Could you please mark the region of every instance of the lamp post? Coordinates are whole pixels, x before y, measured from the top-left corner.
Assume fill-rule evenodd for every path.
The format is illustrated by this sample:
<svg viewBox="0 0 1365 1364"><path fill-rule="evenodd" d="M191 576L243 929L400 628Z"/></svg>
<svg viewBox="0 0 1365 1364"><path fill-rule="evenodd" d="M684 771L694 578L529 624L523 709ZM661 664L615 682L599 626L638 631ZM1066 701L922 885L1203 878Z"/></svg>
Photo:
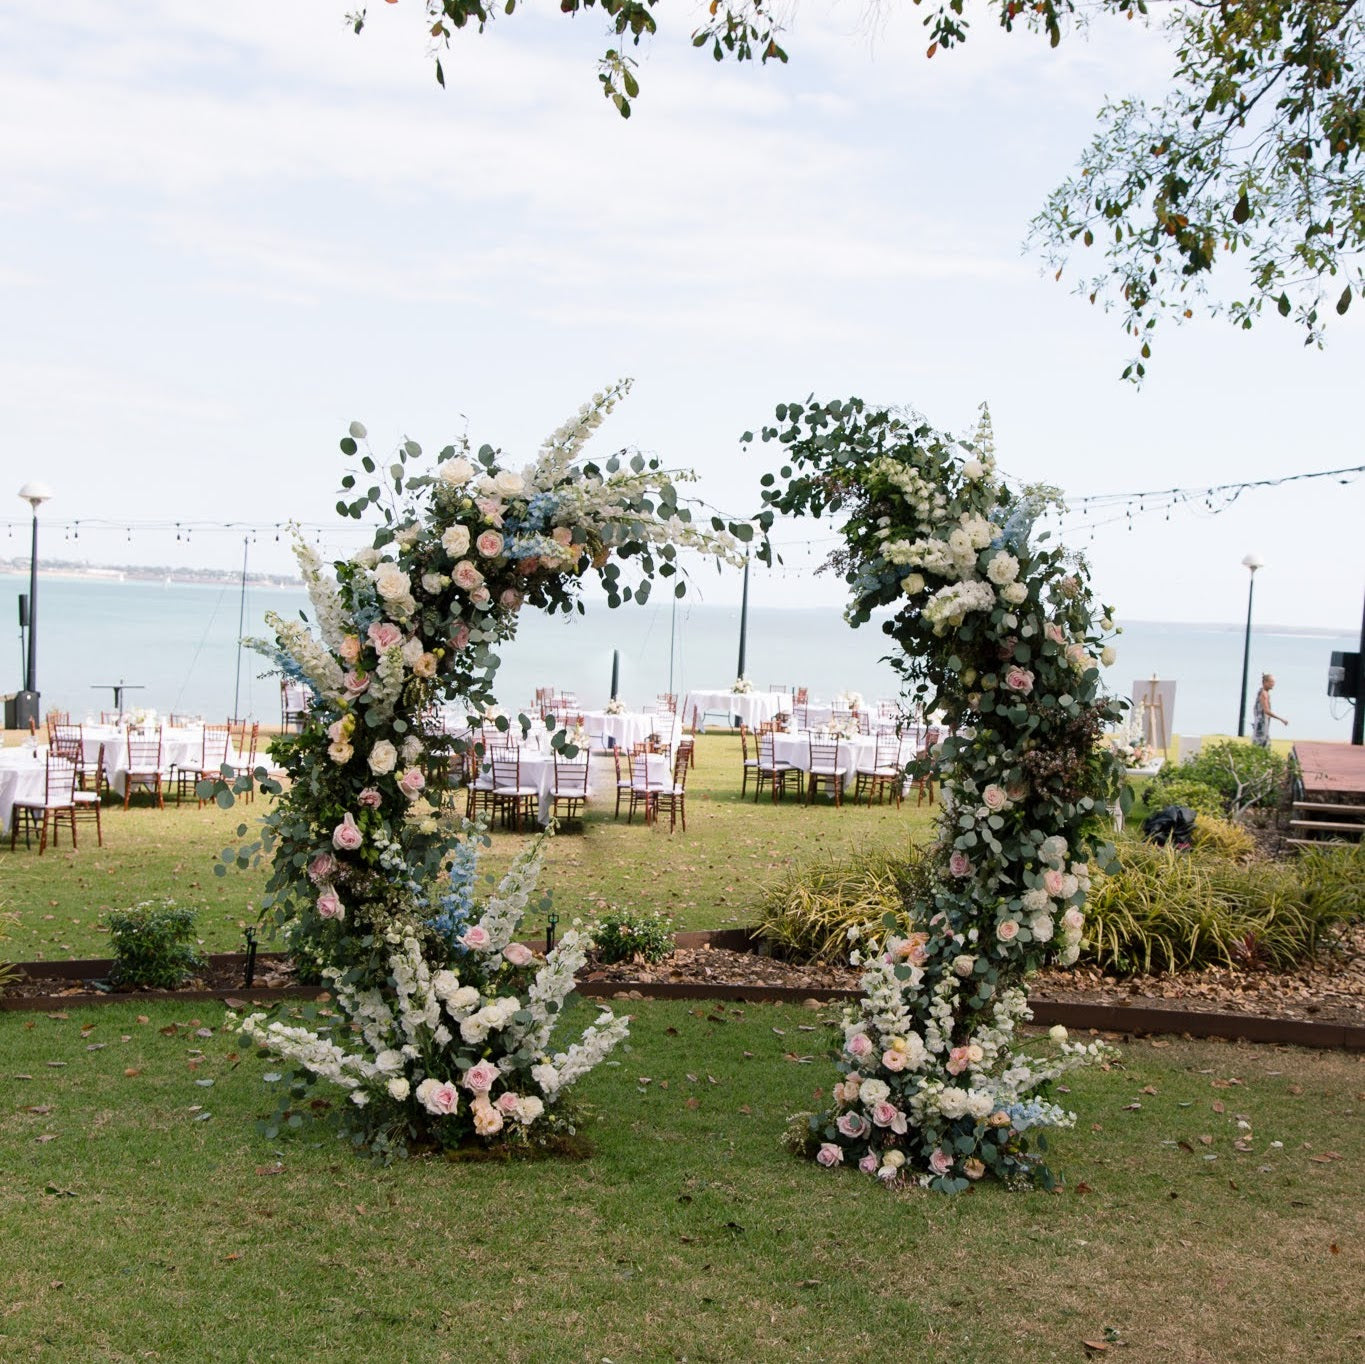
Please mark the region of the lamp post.
<svg viewBox="0 0 1365 1364"><path fill-rule="evenodd" d="M18 496L29 503L33 512L30 564L30 581L28 605L28 643L23 690L14 698L13 711L14 728L23 728L37 724L40 719L40 701L36 672L38 542L38 506L53 496L51 488L40 482L27 482L19 489Z"/></svg>
<svg viewBox="0 0 1365 1364"><path fill-rule="evenodd" d="M1245 556L1241 562L1249 571L1249 585L1246 622L1244 640L1244 650L1237 735L1242 738L1245 734L1246 702L1249 677L1249 660L1255 573L1264 563L1256 554L1252 553Z"/></svg>

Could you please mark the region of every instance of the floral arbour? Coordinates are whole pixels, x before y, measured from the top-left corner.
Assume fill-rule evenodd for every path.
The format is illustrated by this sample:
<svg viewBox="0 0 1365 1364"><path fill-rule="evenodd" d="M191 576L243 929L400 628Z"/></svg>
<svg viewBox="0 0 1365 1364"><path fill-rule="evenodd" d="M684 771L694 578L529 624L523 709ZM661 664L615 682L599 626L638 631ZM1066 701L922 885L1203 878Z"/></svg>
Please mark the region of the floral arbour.
<svg viewBox="0 0 1365 1364"><path fill-rule="evenodd" d="M1100 735L1122 710L1102 689L1099 666L1112 660L1110 612L1093 604L1085 566L1034 526L1056 493L1037 487L1014 492L997 475L988 413L967 447L911 418L853 400L780 405L761 439L783 446L785 466L764 478L766 508L785 514L842 516L845 544L830 561L850 585L849 623L864 625L879 611L908 697L945 719L949 732L937 757L944 795L934 852L939 876L932 902L909 906L910 927L890 917L884 939L854 952L864 967L861 1002L846 1015L832 1106L791 1133L792 1143L828 1167L848 1163L891 1183L914 1178L951 1193L988 1174L1016 1184L1053 1181L1037 1152L1046 1149L1045 1129L1075 1120L1047 1096L1048 1084L1068 1069L1102 1056L1102 1047L1069 1042L1060 1028L1030 1051L1017 1029L1028 1017L1026 977L1046 962L1074 963L1083 934L1083 909L1093 864L1109 859L1103 814L1122 771Z"/></svg>
<svg viewBox="0 0 1365 1364"><path fill-rule="evenodd" d="M753 525L695 527L668 471L640 454L615 455L599 465L578 458L587 439L628 388L624 382L599 395L546 441L535 460L520 472L507 467L491 446L447 445L431 468L409 440L382 475L358 422L340 444L359 469L345 475L339 513L356 520L378 511L382 520L370 546L328 570L302 541L296 551L312 604L313 621L267 617L276 640L256 643L286 676L307 683L313 696L301 734L276 742L271 755L291 779L262 823L262 836L224 859L244 866L262 852L274 858L262 909L335 994L334 1010L293 1022L256 1012L240 1022L246 1036L291 1066L270 1132L295 1112L309 1085L323 1079L346 1091L345 1125L355 1143L382 1152L476 1142L545 1143L569 1128L560 1103L569 1087L625 1036L626 1024L606 1010L571 1045L560 1047L555 1032L586 948L571 930L543 960L515 939L518 925L536 893L544 840L534 841L481 904L476 897L481 832L443 812L434 791L465 746L424 721L435 701L458 697L474 715L492 701L499 642L512 638L521 609L578 610L582 581L595 572L611 605L647 600L652 579L672 580L683 595L677 554L685 546L732 558ZM560 729L554 746L572 752L569 736Z"/></svg>

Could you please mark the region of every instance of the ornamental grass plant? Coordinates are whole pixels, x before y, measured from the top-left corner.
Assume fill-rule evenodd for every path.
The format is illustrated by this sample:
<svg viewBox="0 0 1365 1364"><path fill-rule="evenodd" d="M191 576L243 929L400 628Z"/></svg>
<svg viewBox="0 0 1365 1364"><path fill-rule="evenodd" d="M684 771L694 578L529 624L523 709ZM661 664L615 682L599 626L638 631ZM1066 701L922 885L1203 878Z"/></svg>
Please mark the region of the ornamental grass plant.
<svg viewBox="0 0 1365 1364"><path fill-rule="evenodd" d="M1284 863L1234 858L1197 847L1185 853L1129 837L1119 847L1119 869L1096 879L1090 900L1084 956L1107 971L1121 974L1174 972L1216 966L1261 966L1290 969L1331 943L1339 926L1361 916L1361 875L1365 862L1358 847L1315 850L1305 861Z"/></svg>

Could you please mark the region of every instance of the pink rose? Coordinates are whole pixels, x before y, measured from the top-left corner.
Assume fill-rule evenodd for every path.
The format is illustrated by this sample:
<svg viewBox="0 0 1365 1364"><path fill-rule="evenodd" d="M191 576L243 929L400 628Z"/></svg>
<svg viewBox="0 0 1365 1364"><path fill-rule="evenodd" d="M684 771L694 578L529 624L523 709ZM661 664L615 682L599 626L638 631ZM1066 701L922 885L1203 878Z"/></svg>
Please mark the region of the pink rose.
<svg viewBox="0 0 1365 1364"><path fill-rule="evenodd" d="M1060 870L1048 868L1043 874L1043 884L1049 896L1056 897L1062 896L1065 883L1065 876Z"/></svg>
<svg viewBox="0 0 1365 1364"><path fill-rule="evenodd" d="M869 1153L862 1158L858 1164L858 1169L862 1172L870 1175L874 1174L878 1171L880 1163L876 1155Z"/></svg>
<svg viewBox="0 0 1365 1364"><path fill-rule="evenodd" d="M969 1048L963 1046L951 1048L945 1068L951 1075L958 1075L967 1068L970 1062Z"/></svg>
<svg viewBox="0 0 1365 1364"><path fill-rule="evenodd" d="M956 849L949 857L949 866L950 874L956 877L966 877L972 873L972 864L966 853Z"/></svg>
<svg viewBox="0 0 1365 1364"><path fill-rule="evenodd" d="M457 587L466 592L470 592L478 588L483 582L483 576L471 561L462 560L455 566L452 576L452 580Z"/></svg>
<svg viewBox="0 0 1365 1364"><path fill-rule="evenodd" d="M348 811L343 818L343 822L333 829L332 839L333 845L336 849L344 851L354 851L360 848L364 841L364 836L356 824L352 814Z"/></svg>
<svg viewBox="0 0 1365 1364"><path fill-rule="evenodd" d="M402 642L403 638L402 631L395 625L389 622L380 621L370 625L367 632L367 636L376 651L381 654Z"/></svg>
<svg viewBox="0 0 1365 1364"><path fill-rule="evenodd" d="M376 788L368 787L361 790L357 797L357 801L360 805L370 808L377 808L382 805L383 798L381 793Z"/></svg>
<svg viewBox="0 0 1365 1364"><path fill-rule="evenodd" d="M398 779L398 788L409 801L416 800L421 793L425 786L425 778L420 769L414 767L406 770Z"/></svg>
<svg viewBox="0 0 1365 1364"><path fill-rule="evenodd" d="M501 534L495 530L486 530L477 537L476 546L479 554L485 558L492 558L497 556L502 552L504 545L504 540Z"/></svg>
<svg viewBox="0 0 1365 1364"><path fill-rule="evenodd" d="M499 527L503 525L503 504L498 498L478 498L476 503L485 520L491 525Z"/></svg>
<svg viewBox="0 0 1365 1364"><path fill-rule="evenodd" d="M508 587L500 594L499 601L503 607L512 610L518 610L523 602L522 594L514 589Z"/></svg>
<svg viewBox="0 0 1365 1364"><path fill-rule="evenodd" d="M1032 672L1021 667L1013 666L1006 672L1005 685L1007 689L1022 694L1027 694L1032 691L1034 683L1034 676Z"/></svg>
<svg viewBox="0 0 1365 1364"><path fill-rule="evenodd" d="M843 1114L837 1119L836 1126L838 1131L843 1135L851 1139L856 1139L860 1137L866 1132L868 1125L866 1119L860 1114L851 1112Z"/></svg>
<svg viewBox="0 0 1365 1364"><path fill-rule="evenodd" d="M978 1180L984 1176L986 1169L984 1162L977 1158L971 1157L964 1161L963 1172L969 1180Z"/></svg>
<svg viewBox="0 0 1365 1364"><path fill-rule="evenodd" d="M340 899L332 887L328 884L319 896L316 905L318 914L325 919L340 919L344 917L344 908Z"/></svg>
<svg viewBox="0 0 1365 1364"><path fill-rule="evenodd" d="M452 647L457 650L461 650L467 646L470 636L470 629L467 624L461 623L453 630L450 642Z"/></svg>
<svg viewBox="0 0 1365 1364"><path fill-rule="evenodd" d="M516 1114L521 1101L520 1096L510 1091L506 1091L496 1100L495 1107L505 1115L512 1116Z"/></svg>
<svg viewBox="0 0 1365 1364"><path fill-rule="evenodd" d="M1064 644L1065 640L1065 636L1060 626L1053 622L1048 622L1044 628L1045 637L1050 641L1058 645Z"/></svg>
<svg viewBox="0 0 1365 1364"><path fill-rule="evenodd" d="M816 1155L817 1163L826 1168L830 1168L841 1163L845 1157L841 1147L828 1142L821 1145Z"/></svg>
<svg viewBox="0 0 1365 1364"><path fill-rule="evenodd" d="M433 1078L429 1078L422 1081L417 1087L414 1095L427 1111L435 1115L448 1115L457 1112L459 1098L455 1085L449 1081L438 1081Z"/></svg>
<svg viewBox="0 0 1365 1364"><path fill-rule="evenodd" d="M491 602L492 598L491 591L485 586L479 586L470 593L470 599L476 605L481 606L485 606Z"/></svg>
<svg viewBox="0 0 1365 1364"><path fill-rule="evenodd" d="M982 796L983 804L992 811L998 811L1004 808L1007 802L1007 797L1005 791L999 785L991 784L984 789Z"/></svg>
<svg viewBox="0 0 1365 1364"><path fill-rule="evenodd" d="M345 731L346 719L339 719L327 727L327 735L332 744L344 743L348 737Z"/></svg>
<svg viewBox="0 0 1365 1364"><path fill-rule="evenodd" d="M370 685L369 677L354 670L345 673L342 680L343 688L349 698L353 699L364 693Z"/></svg>
<svg viewBox="0 0 1365 1364"><path fill-rule="evenodd" d="M326 881L335 874L340 865L330 852L323 851L314 856L308 866L308 876L315 883Z"/></svg>
<svg viewBox="0 0 1365 1364"><path fill-rule="evenodd" d="M1077 908L1073 906L1068 908L1062 916L1061 922L1064 928L1073 932L1079 932L1085 922L1082 912Z"/></svg>
<svg viewBox="0 0 1365 1364"><path fill-rule="evenodd" d="M1085 670L1090 661L1089 657L1083 644L1077 642L1068 646L1066 650L1066 659L1071 666L1079 670Z"/></svg>
<svg viewBox="0 0 1365 1364"><path fill-rule="evenodd" d="M890 1127L898 1115L899 1111L894 1104L887 1100L883 1100L874 1105L871 1116L873 1124L879 1127Z"/></svg>
<svg viewBox="0 0 1365 1364"><path fill-rule="evenodd" d="M519 968L527 965L534 960L534 952L523 943L513 942L503 949L503 957L512 965Z"/></svg>
<svg viewBox="0 0 1365 1364"><path fill-rule="evenodd" d="M488 1060L481 1060L467 1070L462 1079L464 1086L476 1094L487 1094L499 1077L499 1069Z"/></svg>
<svg viewBox="0 0 1365 1364"><path fill-rule="evenodd" d="M468 950L482 950L488 947L491 941L489 933L482 926L474 925L467 929L461 936L459 940Z"/></svg>
<svg viewBox="0 0 1365 1364"><path fill-rule="evenodd" d="M1009 942L1015 939L1019 930L1019 923L1012 919L1007 919L998 924L996 932L998 939L1003 942Z"/></svg>
<svg viewBox="0 0 1365 1364"><path fill-rule="evenodd" d="M873 1053L873 1046L870 1040L865 1034L857 1033L846 1041L845 1049L852 1057L861 1058Z"/></svg>
<svg viewBox="0 0 1365 1364"><path fill-rule="evenodd" d="M551 533L551 537L556 544L562 547L567 548L572 545L572 531L567 527L560 526L553 529Z"/></svg>
<svg viewBox="0 0 1365 1364"><path fill-rule="evenodd" d="M433 653L424 651L412 662L412 670L416 676L426 679L435 677L437 670L437 659Z"/></svg>
<svg viewBox="0 0 1365 1364"><path fill-rule="evenodd" d="M952 1167L952 1157L940 1148L936 1148L929 1158L929 1167L934 1174L942 1176L948 1174Z"/></svg>
<svg viewBox="0 0 1365 1364"><path fill-rule="evenodd" d="M341 661L350 667L358 661L361 650L361 643L359 637L348 633L343 639L337 651Z"/></svg>
<svg viewBox="0 0 1365 1364"><path fill-rule="evenodd" d="M889 1071L898 1072L906 1067L908 1060L906 1053L894 1048L889 1048L883 1054L881 1060L882 1066Z"/></svg>

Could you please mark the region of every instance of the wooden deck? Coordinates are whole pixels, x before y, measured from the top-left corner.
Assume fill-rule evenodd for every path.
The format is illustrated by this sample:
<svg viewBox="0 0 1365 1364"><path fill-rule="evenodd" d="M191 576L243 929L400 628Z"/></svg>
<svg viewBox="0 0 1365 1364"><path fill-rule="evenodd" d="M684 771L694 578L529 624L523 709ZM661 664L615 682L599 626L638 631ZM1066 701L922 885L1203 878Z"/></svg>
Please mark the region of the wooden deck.
<svg viewBox="0 0 1365 1364"><path fill-rule="evenodd" d="M1365 747L1346 743L1301 741L1294 744L1293 752L1301 770L1305 799L1323 796L1357 795L1365 799Z"/></svg>

